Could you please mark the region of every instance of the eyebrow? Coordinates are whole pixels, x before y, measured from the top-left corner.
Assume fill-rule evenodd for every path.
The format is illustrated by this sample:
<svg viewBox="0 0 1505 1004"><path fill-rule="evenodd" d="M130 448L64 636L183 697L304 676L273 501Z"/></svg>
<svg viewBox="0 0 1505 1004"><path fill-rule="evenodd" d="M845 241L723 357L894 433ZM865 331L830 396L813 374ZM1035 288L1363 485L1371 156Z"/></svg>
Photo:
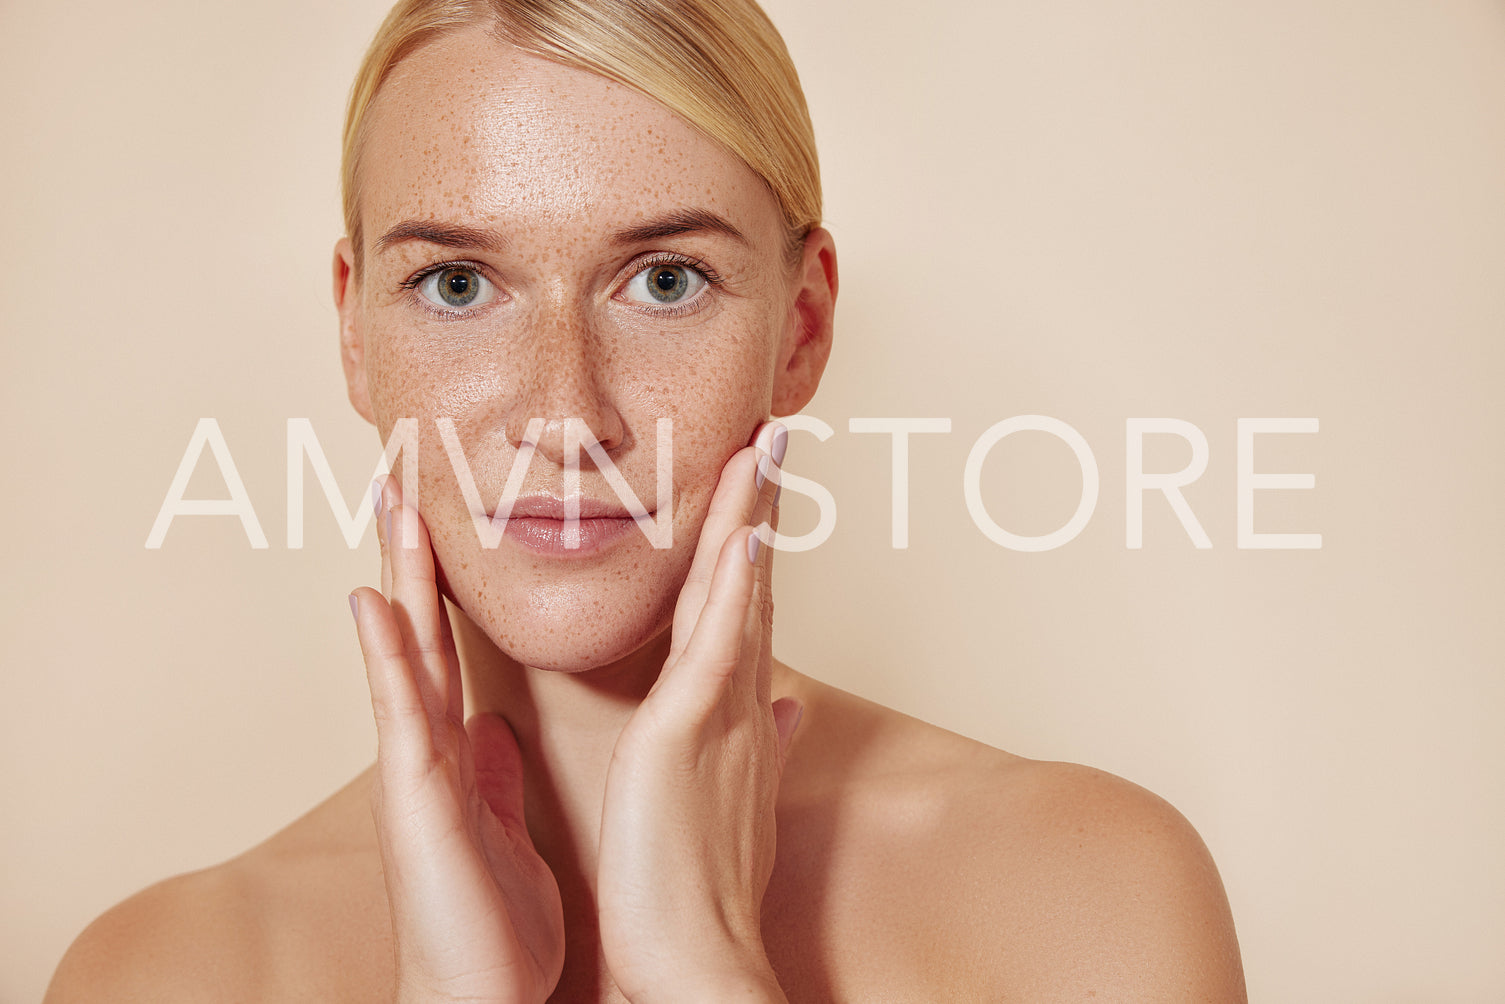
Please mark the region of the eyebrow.
<svg viewBox="0 0 1505 1004"><path fill-rule="evenodd" d="M388 230L375 242L374 253L379 254L396 245L411 241L419 241L452 248L473 249L496 253L504 248L506 241L498 235L478 228L435 221L408 220L398 223Z"/></svg>
<svg viewBox="0 0 1505 1004"><path fill-rule="evenodd" d="M744 245L750 244L747 237L732 223L720 215L706 209L684 208L612 232L608 239L615 245L637 244L692 233L719 233L730 237ZM500 235L478 228L429 220L405 220L388 229L374 244L374 253L380 254L397 245L412 241L420 241L440 246L462 249L474 249L496 253L504 248L506 241Z"/></svg>
<svg viewBox="0 0 1505 1004"><path fill-rule="evenodd" d="M613 232L608 239L614 244L621 245L641 243L685 234L704 232L724 234L744 245L750 244L747 237L727 219L709 210L689 208L672 211L661 216Z"/></svg>

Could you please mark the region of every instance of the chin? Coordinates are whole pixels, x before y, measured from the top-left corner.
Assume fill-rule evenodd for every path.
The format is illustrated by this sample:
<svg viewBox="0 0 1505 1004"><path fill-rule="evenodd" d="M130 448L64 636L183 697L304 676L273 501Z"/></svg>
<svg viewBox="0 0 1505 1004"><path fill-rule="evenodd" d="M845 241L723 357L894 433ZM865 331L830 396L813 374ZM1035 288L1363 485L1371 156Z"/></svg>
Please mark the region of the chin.
<svg viewBox="0 0 1505 1004"><path fill-rule="evenodd" d="M484 587L463 591L468 597L462 608L475 625L503 654L527 667L557 672L579 673L611 665L629 657L664 637L670 626L679 582L662 583L658 589L639 579L624 579L605 589L603 583L516 583L500 589Z"/></svg>

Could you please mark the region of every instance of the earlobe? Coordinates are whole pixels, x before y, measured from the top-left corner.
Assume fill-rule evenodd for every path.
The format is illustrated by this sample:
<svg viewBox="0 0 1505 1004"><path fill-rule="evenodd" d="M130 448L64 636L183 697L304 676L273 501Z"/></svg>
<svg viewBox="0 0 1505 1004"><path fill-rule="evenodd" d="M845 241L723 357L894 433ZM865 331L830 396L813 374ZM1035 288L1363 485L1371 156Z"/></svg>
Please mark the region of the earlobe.
<svg viewBox="0 0 1505 1004"><path fill-rule="evenodd" d="M771 413L778 415L794 414L804 408L815 394L831 351L834 329L834 307L838 289L838 273L834 242L829 231L817 226L807 235L796 279L795 293L775 380Z"/></svg>
<svg viewBox="0 0 1505 1004"><path fill-rule="evenodd" d="M360 322L358 278L354 266L354 252L351 240L344 236L335 245L333 260L333 295L339 318L341 363L347 384L348 397L356 411L369 422L376 424L370 401L366 377L364 355L365 347Z"/></svg>

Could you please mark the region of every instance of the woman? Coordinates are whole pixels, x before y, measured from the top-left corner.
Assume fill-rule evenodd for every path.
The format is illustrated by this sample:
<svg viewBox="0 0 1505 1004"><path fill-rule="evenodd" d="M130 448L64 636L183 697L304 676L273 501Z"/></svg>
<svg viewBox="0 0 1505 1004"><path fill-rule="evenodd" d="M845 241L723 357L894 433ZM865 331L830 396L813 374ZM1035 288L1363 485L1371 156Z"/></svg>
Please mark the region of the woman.
<svg viewBox="0 0 1505 1004"><path fill-rule="evenodd" d="M837 271L831 235L819 227L819 187L809 118L781 40L753 4L407 2L388 16L358 77L345 133L346 236L335 249L335 290L349 398L388 443L412 427L395 477L377 486L383 586L351 595L378 727L378 763L301 820L236 860L150 888L103 916L69 950L49 1000L1058 1000L1240 1000L1244 995L1236 941L1217 871L1190 825L1156 797L1106 774L1006 755L828 687L771 660L770 536L786 439L769 415L797 413L815 392L831 346Z"/></svg>

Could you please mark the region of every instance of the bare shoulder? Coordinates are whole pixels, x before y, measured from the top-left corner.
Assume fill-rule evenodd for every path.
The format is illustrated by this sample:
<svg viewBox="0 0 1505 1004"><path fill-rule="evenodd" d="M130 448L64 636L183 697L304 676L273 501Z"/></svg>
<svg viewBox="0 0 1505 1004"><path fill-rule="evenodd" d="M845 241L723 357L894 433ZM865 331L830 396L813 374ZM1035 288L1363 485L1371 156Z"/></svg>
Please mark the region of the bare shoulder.
<svg viewBox="0 0 1505 1004"><path fill-rule="evenodd" d="M1091 992L1104 999L1245 1000L1241 961L1231 915L1218 871L1201 837L1180 812L1152 792L1113 775L1076 764L1024 761L993 781L993 804L958 816L958 824L976 835L992 830L991 853L980 855L971 875L996 898L995 918L1004 936L978 945L980 953L989 950L1011 986L1028 989L1030 999L1045 1000Z"/></svg>
<svg viewBox="0 0 1505 1004"><path fill-rule="evenodd" d="M827 899L847 906L830 915L851 917L849 937L886 942L885 959L909 959L906 969L946 983L948 992L965 997L987 987L989 999L1048 1001L1060 999L1243 1001L1243 977L1231 915L1217 868L1196 830L1174 807L1142 787L1090 767L1017 757L817 683L809 694L807 724L828 727L804 736L806 763L819 764L804 782L814 819L821 799L830 807L824 856L832 862Z"/></svg>
<svg viewBox="0 0 1505 1004"><path fill-rule="evenodd" d="M208 869L167 879L141 891L98 917L74 942L57 968L45 999L46 1004L98 1001L213 1001L243 999L247 990L256 991L252 981L262 928L246 886L246 877L231 862Z"/></svg>
<svg viewBox="0 0 1505 1004"><path fill-rule="evenodd" d="M222 864L158 882L108 910L85 929L65 954L50 984L44 1004L99 1001L204 1002L255 1000L344 1000L352 988L323 984L329 961L341 961L383 974L386 924L384 900L370 901L371 889L381 890L381 875L373 844L362 841L356 782L262 844Z"/></svg>

